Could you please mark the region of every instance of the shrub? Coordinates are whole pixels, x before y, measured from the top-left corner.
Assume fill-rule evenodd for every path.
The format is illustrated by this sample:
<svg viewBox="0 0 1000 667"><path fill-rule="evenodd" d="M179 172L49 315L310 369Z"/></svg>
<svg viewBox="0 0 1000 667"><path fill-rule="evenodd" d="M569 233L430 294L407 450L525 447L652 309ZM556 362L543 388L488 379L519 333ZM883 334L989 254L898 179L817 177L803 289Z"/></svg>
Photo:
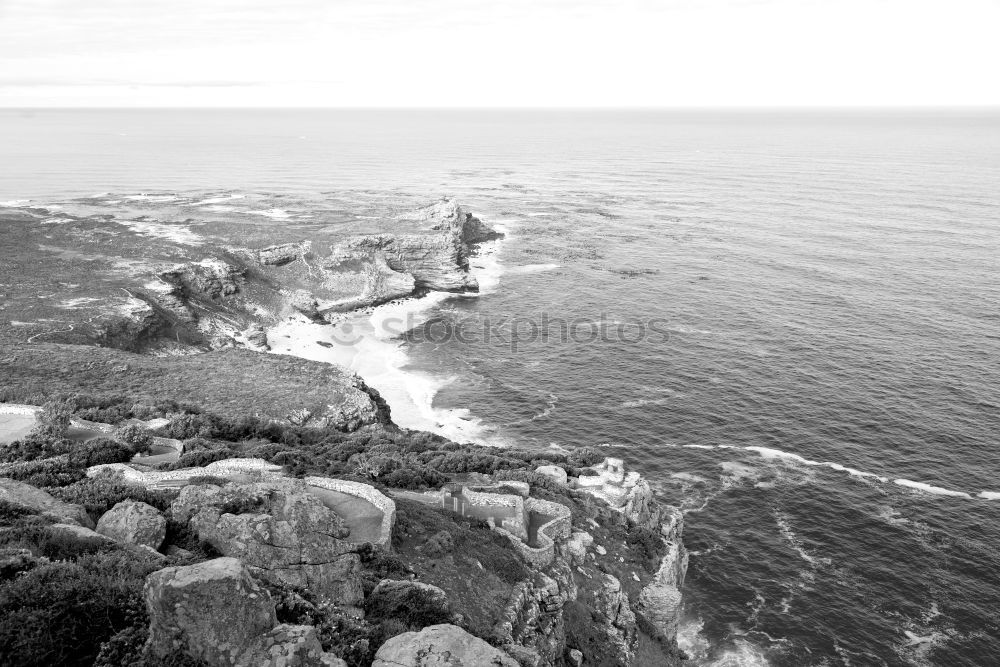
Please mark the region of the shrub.
<svg viewBox="0 0 1000 667"><path fill-rule="evenodd" d="M87 666L93 665L102 644L118 633L130 627L144 627L148 622L142 597L142 589L145 577L160 566L151 560L137 559L127 552L110 552L83 556L73 563L54 563L38 566L0 587L0 663L25 667L47 667L52 665Z"/></svg>
<svg viewBox="0 0 1000 667"><path fill-rule="evenodd" d="M98 552L115 550L119 547L115 543L99 537L81 537L69 532L51 528L45 524L31 524L12 527L0 533L0 547L28 550L32 555L53 560L75 560L86 554L92 554Z"/></svg>
<svg viewBox="0 0 1000 667"><path fill-rule="evenodd" d="M116 472L103 472L95 476L83 479L72 485L56 489L49 489L50 493L57 498L66 502L82 505L95 521L116 504L125 500L133 500L145 503L165 512L180 492L176 490L153 490L137 485L127 483L122 475Z"/></svg>
<svg viewBox="0 0 1000 667"><path fill-rule="evenodd" d="M57 456L67 453L72 450L72 443L62 436L51 433L43 429L36 429L20 440L14 441L0 448L0 460L7 462L29 461Z"/></svg>
<svg viewBox="0 0 1000 667"><path fill-rule="evenodd" d="M435 557L440 556L452 551L454 547L454 541L450 533L442 530L434 534L425 544L425 550L427 554Z"/></svg>
<svg viewBox="0 0 1000 667"><path fill-rule="evenodd" d="M451 622L450 610L443 608L441 602L429 592L418 588L413 588L398 596L379 596L367 599L364 604L365 618L370 621L394 620L406 631L411 628L418 629L431 625Z"/></svg>
<svg viewBox="0 0 1000 667"><path fill-rule="evenodd" d="M0 526L7 526L11 525L27 516L34 516L38 514L37 510L20 505L11 502L5 499L0 498Z"/></svg>
<svg viewBox="0 0 1000 667"><path fill-rule="evenodd" d="M97 437L75 446L69 453L69 460L72 465L82 468L103 464L129 462L134 455L135 451L130 445L106 437Z"/></svg>
<svg viewBox="0 0 1000 667"><path fill-rule="evenodd" d="M233 452L228 449L215 449L182 454L178 460L166 466L166 470L177 470L192 467L203 467L211 463L233 457Z"/></svg>
<svg viewBox="0 0 1000 667"><path fill-rule="evenodd" d="M75 402L66 400L61 401L49 401L44 404L41 411L36 416L38 423L36 430L53 436L64 437L69 429L72 416L76 408Z"/></svg>
<svg viewBox="0 0 1000 667"><path fill-rule="evenodd" d="M4 472L4 476L39 487L58 487L73 483L85 477L85 473L79 466L72 463L66 457L27 461L11 465Z"/></svg>
<svg viewBox="0 0 1000 667"><path fill-rule="evenodd" d="M131 447L134 453L140 453L148 451L153 444L153 438L146 428L134 424L130 424L121 427L116 430L114 437L119 441Z"/></svg>

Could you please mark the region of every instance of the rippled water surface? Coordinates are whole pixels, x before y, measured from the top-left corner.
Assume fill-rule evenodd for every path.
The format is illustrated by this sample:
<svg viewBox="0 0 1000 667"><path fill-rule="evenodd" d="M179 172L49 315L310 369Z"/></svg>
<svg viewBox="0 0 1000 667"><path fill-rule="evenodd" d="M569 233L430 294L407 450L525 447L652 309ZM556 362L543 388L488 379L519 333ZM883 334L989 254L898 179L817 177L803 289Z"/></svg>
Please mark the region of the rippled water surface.
<svg viewBox="0 0 1000 667"><path fill-rule="evenodd" d="M994 113L342 112L0 112L0 202L15 206L74 201L103 192L86 205L128 217L119 202L132 195L145 216L202 221L251 214L246 203L200 203L195 196L240 194L274 224L301 224L356 207L369 213L452 194L507 232L480 297L437 301L430 323L404 345L442 430L457 424L477 440L539 447L606 444L650 477L664 496L688 509L686 541L691 552L683 642L699 665L990 665L1000 653L1000 499L1000 361L1000 116Z"/></svg>

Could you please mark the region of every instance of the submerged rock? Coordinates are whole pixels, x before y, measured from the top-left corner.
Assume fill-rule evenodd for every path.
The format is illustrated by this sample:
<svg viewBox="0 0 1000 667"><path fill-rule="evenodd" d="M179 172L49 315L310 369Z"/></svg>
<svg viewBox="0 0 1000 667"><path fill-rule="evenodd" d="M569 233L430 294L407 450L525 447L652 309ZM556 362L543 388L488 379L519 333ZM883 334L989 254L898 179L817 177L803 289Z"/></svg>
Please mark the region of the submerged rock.
<svg viewBox="0 0 1000 667"><path fill-rule="evenodd" d="M156 551L161 546L165 538L167 522L160 512L148 504L130 500L126 500L118 503L104 514L98 521L96 531L117 541L137 545L145 545Z"/></svg>
<svg viewBox="0 0 1000 667"><path fill-rule="evenodd" d="M390 639L381 646L371 667L519 667L518 662L502 651L456 626L448 624L427 626L419 632L406 632Z"/></svg>

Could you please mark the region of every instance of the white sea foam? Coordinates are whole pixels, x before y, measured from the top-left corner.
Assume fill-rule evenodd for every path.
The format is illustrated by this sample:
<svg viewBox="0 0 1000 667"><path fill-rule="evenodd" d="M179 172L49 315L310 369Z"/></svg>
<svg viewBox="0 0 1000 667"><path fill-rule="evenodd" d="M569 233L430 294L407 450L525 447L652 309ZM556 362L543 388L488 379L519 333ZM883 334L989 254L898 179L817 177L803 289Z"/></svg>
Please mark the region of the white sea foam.
<svg viewBox="0 0 1000 667"><path fill-rule="evenodd" d="M246 196L242 194L230 194L222 196L213 197L197 202L195 202L191 205L200 206L228 202L235 199L242 199Z"/></svg>
<svg viewBox="0 0 1000 667"><path fill-rule="evenodd" d="M1000 492L982 491L978 495L978 497L988 500L1000 500Z"/></svg>
<svg viewBox="0 0 1000 667"><path fill-rule="evenodd" d="M554 270L560 267L561 265L553 263L548 263L544 264L536 264L524 265L510 268L507 273L518 275L532 274L545 272Z"/></svg>
<svg viewBox="0 0 1000 667"><path fill-rule="evenodd" d="M163 239L185 245L200 245L204 240L188 228L183 226L171 225L148 221L122 220L114 221L139 235Z"/></svg>
<svg viewBox="0 0 1000 667"><path fill-rule="evenodd" d="M175 201L179 199L179 197L175 195L156 195L141 193L142 194L125 196L124 198L131 201L142 201L154 203L163 203Z"/></svg>
<svg viewBox="0 0 1000 667"><path fill-rule="evenodd" d="M755 452L766 459L783 459L792 461L809 466L821 466L847 473L853 476L863 478L872 478L884 483L889 480L885 477L881 476L874 473L866 472L840 464L832 462L825 462L810 460L796 454L776 449L756 446L747 446L742 449Z"/></svg>
<svg viewBox="0 0 1000 667"><path fill-rule="evenodd" d="M770 664L763 651L744 638L736 638L732 648L717 654L712 650L712 646L702 633L704 624L701 619L683 620L678 629L677 640L678 645L691 659L691 664L709 667L766 667Z"/></svg>
<svg viewBox="0 0 1000 667"><path fill-rule="evenodd" d="M4 201L0 202L0 207L11 208L25 207L29 204L31 200L24 199L22 200L12 200Z"/></svg>
<svg viewBox="0 0 1000 667"><path fill-rule="evenodd" d="M264 210L258 210L248 211L249 213L275 219L287 219L293 216L292 214L282 209L275 208Z"/></svg>
<svg viewBox="0 0 1000 667"><path fill-rule="evenodd" d="M930 494L936 495L958 497L969 498L973 497L969 493L951 490L929 484L928 483L918 482L906 479L894 479L894 483L898 485L910 488Z"/></svg>

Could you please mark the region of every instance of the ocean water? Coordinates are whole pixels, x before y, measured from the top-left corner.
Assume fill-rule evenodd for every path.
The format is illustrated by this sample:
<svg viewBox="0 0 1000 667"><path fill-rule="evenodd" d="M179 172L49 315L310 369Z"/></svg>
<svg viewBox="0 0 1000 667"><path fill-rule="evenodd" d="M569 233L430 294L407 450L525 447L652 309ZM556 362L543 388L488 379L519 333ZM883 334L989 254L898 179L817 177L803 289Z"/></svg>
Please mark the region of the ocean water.
<svg viewBox="0 0 1000 667"><path fill-rule="evenodd" d="M1000 649L1000 114L992 111L722 112L5 111L0 113L0 202L12 206L48 206L77 216L102 211L126 222L144 214L143 223L245 218L289 225L321 224L333 209L380 217L450 194L508 235L473 261L483 289L479 296L431 295L351 318L324 334L337 341L347 325L364 339L331 352L386 392L399 423L500 446L601 446L643 472L663 497L684 507L690 561L681 641L697 665L992 665ZM320 356L309 335L279 351Z"/></svg>

